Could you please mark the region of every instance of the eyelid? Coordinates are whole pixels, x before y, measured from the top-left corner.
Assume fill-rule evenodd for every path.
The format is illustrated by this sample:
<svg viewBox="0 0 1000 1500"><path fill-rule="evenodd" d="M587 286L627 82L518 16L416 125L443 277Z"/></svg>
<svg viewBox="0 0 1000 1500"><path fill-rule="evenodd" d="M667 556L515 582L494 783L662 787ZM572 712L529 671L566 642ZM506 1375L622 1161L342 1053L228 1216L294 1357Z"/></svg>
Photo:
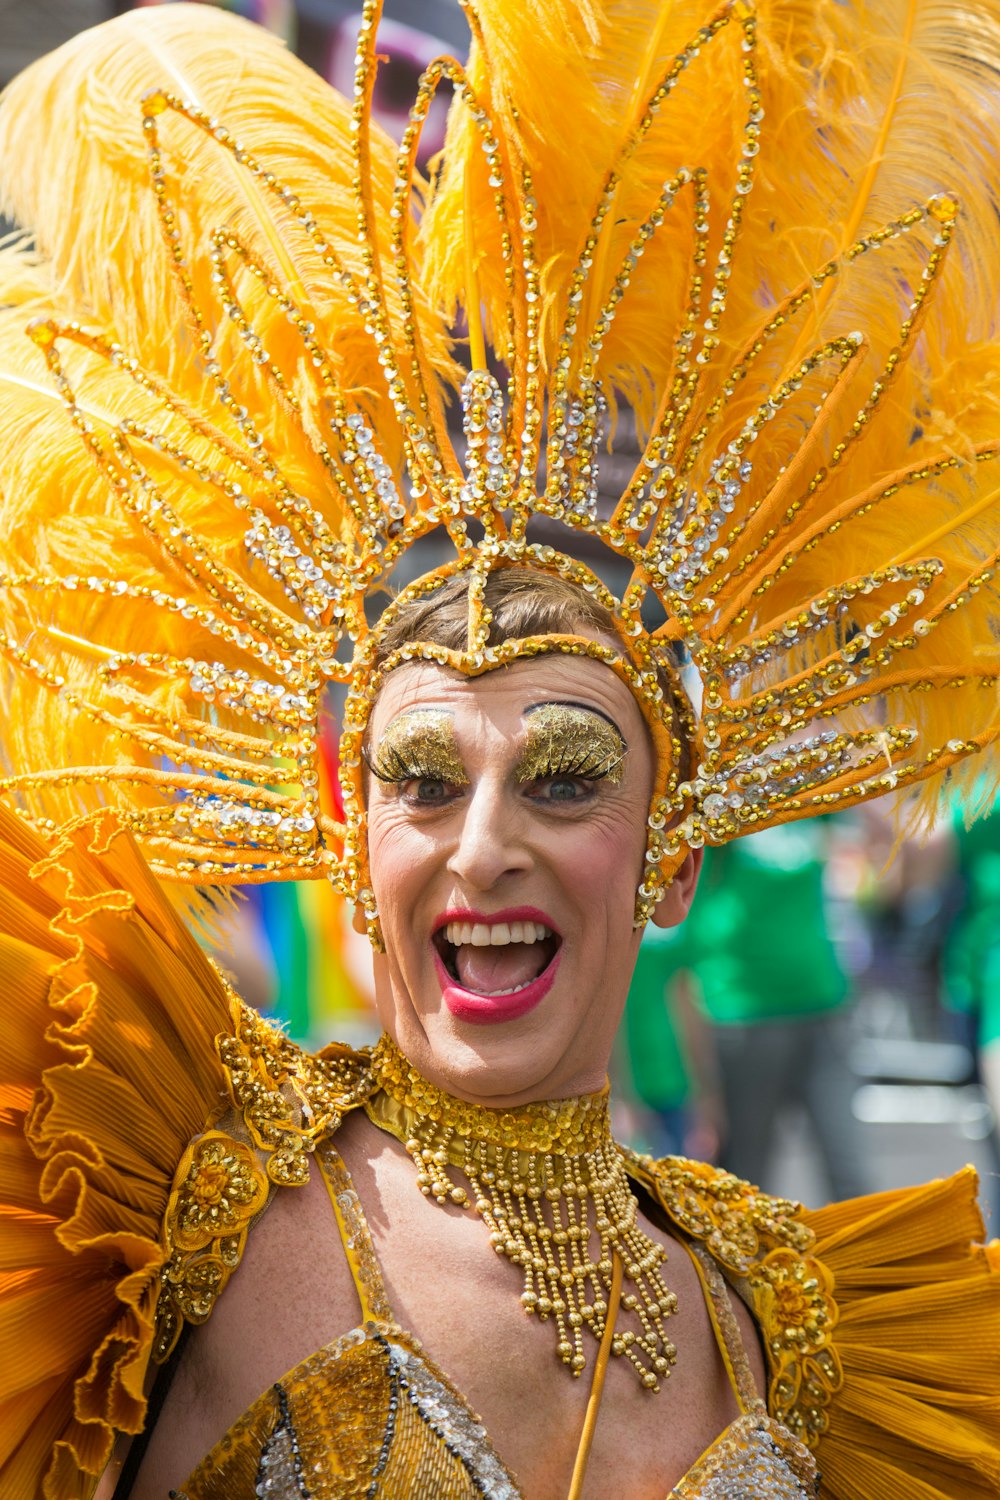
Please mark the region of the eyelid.
<svg viewBox="0 0 1000 1500"><path fill-rule="evenodd" d="M552 776L524 784L526 795L532 800L545 802L551 805L572 805L590 801L596 794L594 781L602 778L585 778L573 775L558 773ZM579 795L567 799L551 798L540 793L539 788L546 789L551 784L564 784L568 782L572 783L578 787Z"/></svg>
<svg viewBox="0 0 1000 1500"><path fill-rule="evenodd" d="M604 779L617 786L622 779L627 746L620 732L608 719L582 705L552 703L537 706L529 711L525 743L515 771L516 779L522 783L558 775L575 775L588 780Z"/></svg>
<svg viewBox="0 0 1000 1500"><path fill-rule="evenodd" d="M421 780L438 781L445 785L463 787L469 784L468 777L463 774L459 777L452 774L446 774L446 769L441 766L430 764L419 765L407 764L397 754L391 767L363 755L365 763L374 776L382 783L388 785L402 785L408 782Z"/></svg>
<svg viewBox="0 0 1000 1500"><path fill-rule="evenodd" d="M460 755L449 715L433 710L412 710L400 715L390 723L373 752L365 747L362 752L365 763L377 779L390 784L419 778L438 779L452 785L468 785L468 776Z"/></svg>
<svg viewBox="0 0 1000 1500"><path fill-rule="evenodd" d="M608 779L614 781L623 762L623 756L612 758L598 754L588 760L584 758L557 760L543 764L536 764L526 767L517 774L521 782L562 778L589 781ZM531 776L524 773L528 770L532 771Z"/></svg>
<svg viewBox="0 0 1000 1500"><path fill-rule="evenodd" d="M417 776L395 783L397 790L412 806L439 807L451 802L464 791L464 787L442 780L438 777L429 777ZM435 799L421 799L412 788L413 781L419 784L430 780L442 787L444 795Z"/></svg>

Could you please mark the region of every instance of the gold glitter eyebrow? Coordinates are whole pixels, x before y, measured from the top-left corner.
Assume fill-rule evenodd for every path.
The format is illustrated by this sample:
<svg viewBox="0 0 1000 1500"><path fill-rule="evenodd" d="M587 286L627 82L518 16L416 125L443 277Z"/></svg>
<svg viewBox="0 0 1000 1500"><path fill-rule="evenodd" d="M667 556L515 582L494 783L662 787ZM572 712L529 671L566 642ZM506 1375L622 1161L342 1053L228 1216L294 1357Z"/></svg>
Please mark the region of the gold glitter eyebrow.
<svg viewBox="0 0 1000 1500"><path fill-rule="evenodd" d="M436 779L455 785L468 785L469 778L459 751L450 714L438 709L413 709L401 713L389 723L372 753L364 752L365 763L378 780L388 783L397 783L416 778Z"/></svg>
<svg viewBox="0 0 1000 1500"><path fill-rule="evenodd" d="M526 709L527 729L524 747L515 769L516 778L520 784L557 775L572 775L587 779L603 779L617 786L623 778L627 743L613 721L599 709L581 703L560 701L533 705Z"/></svg>

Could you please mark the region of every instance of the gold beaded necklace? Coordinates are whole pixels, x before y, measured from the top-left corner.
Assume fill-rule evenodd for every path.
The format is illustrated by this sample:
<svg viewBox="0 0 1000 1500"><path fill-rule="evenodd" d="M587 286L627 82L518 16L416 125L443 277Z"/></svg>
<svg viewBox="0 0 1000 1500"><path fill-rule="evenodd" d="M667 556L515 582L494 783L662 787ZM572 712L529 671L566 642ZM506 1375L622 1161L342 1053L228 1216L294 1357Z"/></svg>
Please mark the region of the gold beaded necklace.
<svg viewBox="0 0 1000 1500"><path fill-rule="evenodd" d="M637 1326L613 1332L611 1352L629 1359L644 1387L655 1392L675 1361L676 1351L663 1329L678 1303L659 1272L667 1251L647 1236L638 1223L638 1205L610 1130L607 1089L597 1094L500 1110L473 1105L450 1096L422 1077L385 1034L373 1051L371 1063L376 1089L364 1105L371 1122L400 1140L415 1163L420 1191L439 1202L471 1207L485 1221L494 1250L523 1270L521 1302L526 1312L555 1325L558 1357L578 1377L586 1367L584 1328L599 1342L604 1335L614 1256L620 1257L626 1289L620 1300L624 1320ZM600 1248L596 1260L591 1255L591 1237L596 1234ZM471 1194L453 1176L457 1171L469 1182Z"/></svg>

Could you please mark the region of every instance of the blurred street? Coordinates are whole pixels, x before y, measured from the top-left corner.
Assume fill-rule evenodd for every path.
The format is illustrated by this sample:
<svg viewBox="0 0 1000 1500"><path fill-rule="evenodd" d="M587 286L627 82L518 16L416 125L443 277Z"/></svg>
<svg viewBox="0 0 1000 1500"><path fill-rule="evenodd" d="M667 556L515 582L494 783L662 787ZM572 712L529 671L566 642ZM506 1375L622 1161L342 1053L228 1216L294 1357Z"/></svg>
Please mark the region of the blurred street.
<svg viewBox="0 0 1000 1500"><path fill-rule="evenodd" d="M959 1087L941 1084L875 1084L859 1080L853 1102L875 1191L893 1188L951 1174L970 1163L984 1179L981 1197L991 1235L1000 1234L1000 1168L995 1145L989 1133L993 1118L980 1087L971 1084ZM789 1114L783 1123L771 1173L765 1185L769 1191L817 1206L830 1197L821 1159L806 1116L800 1111Z"/></svg>

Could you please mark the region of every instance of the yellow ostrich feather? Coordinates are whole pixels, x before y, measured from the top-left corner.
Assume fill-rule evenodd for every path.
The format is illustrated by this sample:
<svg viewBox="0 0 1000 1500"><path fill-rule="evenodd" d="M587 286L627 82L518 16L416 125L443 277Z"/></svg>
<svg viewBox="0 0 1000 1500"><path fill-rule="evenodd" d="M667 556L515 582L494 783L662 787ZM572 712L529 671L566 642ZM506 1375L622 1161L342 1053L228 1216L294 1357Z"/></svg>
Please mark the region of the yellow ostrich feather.
<svg viewBox="0 0 1000 1500"><path fill-rule="evenodd" d="M12 220L29 227L56 291L101 326L110 327L137 358L153 362L161 375L182 386L195 374L184 340L177 336L186 314L164 245L143 137L141 100L146 92L160 87L201 108L250 151L265 156L268 169L308 204L348 265L359 267L349 128L351 105L260 27L205 7L181 4L130 13L82 34L30 67L7 88L0 117L1 201ZM290 217L217 143L175 119L164 143L164 164L177 189L175 203L193 257L189 269L200 301L212 297L207 247L211 231L222 227L248 239L323 320L324 345L335 360L344 352L345 378L378 399L382 387L377 359L341 289L312 257L306 270ZM395 151L388 137L373 131L373 172L382 228L386 236ZM284 319L259 298L269 344L279 337ZM446 347L438 336L433 353L446 366Z"/></svg>
<svg viewBox="0 0 1000 1500"><path fill-rule="evenodd" d="M35 813L56 822L93 801L94 784L59 774L71 768L109 768L100 795L161 807L164 756L182 764L187 737L194 736L222 774L281 785L282 739L247 733L246 712L233 715L217 702L183 710L183 684L167 669L94 691L94 670L151 632L159 652L176 661L227 658L235 671L265 677L259 626L228 645L176 601L205 604L227 570L250 611L295 647L282 584L245 554L246 519L225 492L226 485L262 485L260 469L247 471L247 442L232 409L246 411L265 452L276 455L287 491L313 508L335 544L346 527L343 485L330 482L328 405L302 338L273 294L288 294L314 329L334 384L377 428L384 457L398 465L403 445L375 347L344 281L319 258L293 213L215 139L175 111L160 136L167 195L185 242L188 296L178 283L150 175L141 102L151 89L176 90L176 98L201 110L248 154L262 152L267 170L304 203L350 276L361 274L348 103L257 27L200 7L180 5L126 17L82 35L26 71L6 92L0 112L0 195L5 209L31 237L0 252L0 466L5 522L0 564L12 587L3 640L18 665L5 686L10 768L40 773L27 795ZM112 349L71 348L67 368L80 413L107 454L120 440L121 423L133 423L135 450L164 504L210 550L221 575L177 564L164 542L171 527L139 524L71 422L43 355L24 334L30 321L79 322ZM220 318L208 350L193 348L191 312L220 307L220 262L208 253L218 233L225 234L227 288L268 353L273 370L248 357L235 326ZM370 171L387 254L395 148L374 128ZM434 371L452 378L445 328L424 309L422 334ZM208 372L209 358L226 371L233 401L220 403ZM267 276L247 275L240 247L257 260ZM192 483L192 464L212 471L211 483ZM123 370L120 358L134 359L145 386ZM398 295L388 289L389 317L402 318ZM254 756L269 761L269 776L255 768Z"/></svg>
<svg viewBox="0 0 1000 1500"><path fill-rule="evenodd" d="M992 497L999 477L990 445L1000 430L996 346L997 78L1000 71L1000 7L906 0L841 6L757 3L763 139L711 363L686 431L708 416L726 377L770 317L803 285L809 294L775 332L718 415L719 451L779 381L830 339L863 330L863 354L840 410L812 429L823 383L817 376L790 399L768 453L756 456L749 516L737 514L727 543L734 556L715 581L723 630L708 617L703 628L720 643L791 619L827 588L896 561L931 555L956 586L986 570L997 540ZM496 0L476 0L470 75L510 134L509 158L524 161L532 179L545 301L541 355L548 369L555 364L574 259L586 243L605 183L615 189L588 293L591 318L661 187L682 167L705 172L709 265L731 197L740 148L741 37L735 27L702 46L630 155L628 139L641 115L628 81L645 76L649 101L676 51L728 8L696 3L604 5L586 10L594 50L556 49L527 13ZM598 374L650 423L659 397L670 401L675 332L689 293L690 215L687 211L648 242L602 344ZM910 696L905 716L916 717L929 744L990 732L997 720L995 594L985 579L973 603L934 619L899 686L929 670L956 686ZM440 177L424 223L428 279L446 306L463 303L462 239L481 243L479 288L496 341L508 295L489 225L491 189L468 103L456 102ZM880 230L938 196L941 219L960 213L958 244L937 275L907 344L903 329L937 234L934 219L880 243L820 281L825 266L876 242ZM949 453L962 462L852 516L851 496L878 491L878 479L934 464ZM884 607L862 595L852 605L851 628L864 630ZM547 8L548 20L570 37L581 20L569 4ZM880 408L866 413L861 439L838 451L875 390ZM847 694L842 714L860 724L870 711ZM811 539L804 556L795 555L795 537ZM796 564L774 573L775 554Z"/></svg>
<svg viewBox="0 0 1000 1500"><path fill-rule="evenodd" d="M863 235L937 192L955 194L963 208L963 268L936 297L937 321L961 334L952 317L960 297L990 307L995 174L995 80L1000 41L997 7L904 0L846 6L759 0L760 81L767 124L740 262L731 278L723 345L735 353L769 301L776 301ZM681 166L704 168L716 210L731 197L739 144L741 79L739 31L731 27L690 62L635 154L623 158L630 126L637 122L632 81L645 72L650 97L680 49L728 7L692 0L663 6L656 0L578 7L567 0L546 6L543 26L532 11L495 0L476 0L467 7L486 42L474 43L468 72L476 88L490 99L532 175L537 216L536 253L544 272L547 304L545 354L550 362L563 315L569 273L589 231L602 188L613 168L621 170L607 281L659 190ZM502 330L506 297L486 161L466 103L455 102L442 171L423 226L428 285L447 308L464 302L466 223L479 250L481 292L494 330ZM646 250L604 346L601 367L628 385L639 369L660 389L671 365L670 334L686 295L691 232L681 221L667 226ZM870 281L871 310L887 325L895 267L883 259ZM809 335L813 345L823 342L823 323L813 305ZM967 150L953 151L959 132Z"/></svg>

